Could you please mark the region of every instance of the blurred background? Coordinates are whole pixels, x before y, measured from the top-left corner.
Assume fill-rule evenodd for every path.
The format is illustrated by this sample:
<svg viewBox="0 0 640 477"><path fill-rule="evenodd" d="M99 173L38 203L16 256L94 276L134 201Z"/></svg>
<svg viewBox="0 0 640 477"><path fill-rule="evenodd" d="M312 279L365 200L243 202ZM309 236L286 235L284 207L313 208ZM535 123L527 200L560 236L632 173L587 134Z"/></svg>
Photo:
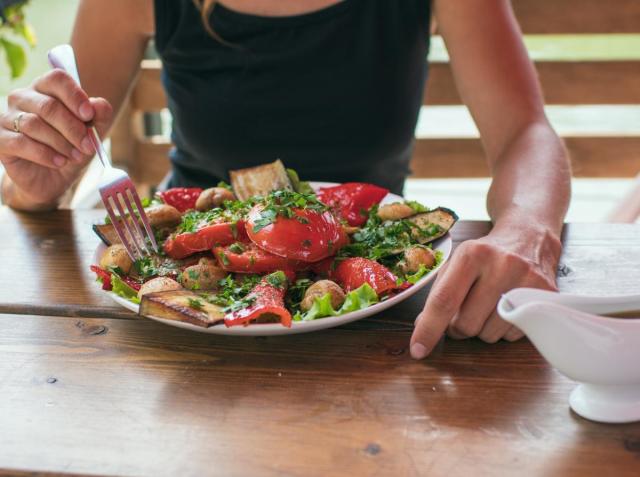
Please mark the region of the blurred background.
<svg viewBox="0 0 640 477"><path fill-rule="evenodd" d="M628 33L628 25L618 29L624 33L593 32L578 33L570 25L568 34L546 33L526 34L525 40L532 59L537 62L544 86L547 77L553 77L565 90L584 80L584 72L597 71L585 67L596 63L602 73L611 67L635 75L636 82L625 79L597 86L598 77L592 78L595 87L609 89L637 87L635 94L628 95L628 105L616 95L612 104L597 104L587 99L584 105L572 99L570 104L554 104L547 107L548 116L561 136L573 138L610 138L632 146L640 143L640 103L637 99L640 89L640 33ZM602 173L588 165L584 174L577 169L578 175L593 175L574 179L572 204L568 217L569 221L605 221L622 202L637 181L629 171L640 172L640 148L615 148L599 150ZM27 85L37 76L47 71L46 51L54 45L68 42L78 0L32 0L24 11L37 36L37 46L27 49L27 65L23 75L12 79L0 49L0 108L6 108L6 96L12 89ZM436 141L447 140L453 149L459 144L463 150L479 135L465 107L445 98L450 85L441 86L440 66L447 66L447 53L441 39L436 36L433 40L429 59L433 64L434 100L423 106L416 131L418 156L423 143L425 148ZM464 163L457 166L456 178L429 178L427 166L416 157L416 176L408 181L405 195L429 205L445 204L456 210L463 219L486 219L485 198L490 180L474 169L465 177ZM141 118L147 144L167 143L170 123L167 111L144 112ZM151 61L141 77L155 79L159 65ZM438 156L438 160L458 164L456 155L447 151ZM116 155L126 156L141 150L124 146ZM523 7L534 2L520 0L524 14L531 16L536 12ZM586 16L596 3L608 3L584 0ZM122 131L130 126L125 120L115 138L122 138ZM125 163L132 158L115 157ZM620 4L631 5L630 0L625 0ZM617 167L616 161L624 163L624 167ZM147 56L153 59L152 48ZM591 164L594 153L589 151ZM580 3L573 0L561 3ZM603 81L611 81L605 74ZM579 65L569 70L568 65ZM640 22L635 28L640 31Z"/></svg>

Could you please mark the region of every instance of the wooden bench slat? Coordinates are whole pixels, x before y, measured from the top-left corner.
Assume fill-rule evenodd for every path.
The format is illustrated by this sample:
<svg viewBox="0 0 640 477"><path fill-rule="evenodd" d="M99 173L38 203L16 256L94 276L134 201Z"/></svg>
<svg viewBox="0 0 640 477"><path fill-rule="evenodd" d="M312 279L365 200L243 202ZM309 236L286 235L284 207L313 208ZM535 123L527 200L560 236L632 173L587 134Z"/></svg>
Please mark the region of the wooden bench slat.
<svg viewBox="0 0 640 477"><path fill-rule="evenodd" d="M141 69L131 95L131 101L133 109L146 112L154 112L159 111L167 107L167 98L161 80L161 64L160 60L144 60L141 65Z"/></svg>
<svg viewBox="0 0 640 477"><path fill-rule="evenodd" d="M568 137L564 139L572 160L574 177L635 177L640 169L640 137ZM488 177L489 172L480 140L473 138L458 139L417 139L411 165L413 177L438 178Z"/></svg>
<svg viewBox="0 0 640 477"><path fill-rule="evenodd" d="M546 104L562 104L566 105L583 104L640 104L640 61L584 61L576 62L554 61L540 61L535 64L544 93ZM430 63L429 78L425 87L424 104L431 105L455 105L462 103L455 85L450 64L442 62Z"/></svg>
<svg viewBox="0 0 640 477"><path fill-rule="evenodd" d="M599 0L513 0L512 4L516 15L525 34L608 33L635 33L640 32L640 2L636 0L617 0L610 2Z"/></svg>

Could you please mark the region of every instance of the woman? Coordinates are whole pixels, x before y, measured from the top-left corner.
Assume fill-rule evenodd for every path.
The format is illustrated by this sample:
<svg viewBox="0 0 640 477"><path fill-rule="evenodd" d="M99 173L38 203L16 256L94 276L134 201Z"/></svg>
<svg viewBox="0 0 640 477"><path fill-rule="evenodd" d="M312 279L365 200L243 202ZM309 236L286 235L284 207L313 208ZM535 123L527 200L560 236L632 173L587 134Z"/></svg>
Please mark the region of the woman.
<svg viewBox="0 0 640 477"><path fill-rule="evenodd" d="M429 355L444 333L456 339L477 336L488 342L520 339L521 332L499 319L494 308L501 293L518 285L555 289L555 271L561 251L559 236L569 200L570 176L568 160L562 145L545 117L541 93L508 0L471 1L467 0L296 0L225 0L216 4L209 0L81 0L72 40L84 89L58 70L37 79L31 87L11 93L8 110L0 119L0 157L7 171L2 184L4 202L22 210L49 210L78 177L92 155L84 123L91 120L105 136L133 80L148 41L154 37L164 65L164 81L174 119L173 185L209 185L230 169L270 161L279 156L304 176L315 179L372 181L400 192L406 173L427 68L425 62L430 17L433 12L449 52L458 89L479 127L493 179L487 202L494 229L485 237L463 243L439 276L419 317L411 341L411 355L418 359Z"/></svg>

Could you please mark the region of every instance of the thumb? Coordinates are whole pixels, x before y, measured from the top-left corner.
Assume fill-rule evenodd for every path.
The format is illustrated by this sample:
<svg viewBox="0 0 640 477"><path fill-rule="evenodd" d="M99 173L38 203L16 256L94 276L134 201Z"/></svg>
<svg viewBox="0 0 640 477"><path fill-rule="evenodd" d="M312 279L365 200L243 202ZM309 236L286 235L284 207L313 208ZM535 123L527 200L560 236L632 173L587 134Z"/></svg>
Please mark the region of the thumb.
<svg viewBox="0 0 640 477"><path fill-rule="evenodd" d="M90 102L94 109L95 113L93 122L102 138L103 137L111 125L113 120L113 109L110 103L106 99L97 97L98 98L90 98Z"/></svg>

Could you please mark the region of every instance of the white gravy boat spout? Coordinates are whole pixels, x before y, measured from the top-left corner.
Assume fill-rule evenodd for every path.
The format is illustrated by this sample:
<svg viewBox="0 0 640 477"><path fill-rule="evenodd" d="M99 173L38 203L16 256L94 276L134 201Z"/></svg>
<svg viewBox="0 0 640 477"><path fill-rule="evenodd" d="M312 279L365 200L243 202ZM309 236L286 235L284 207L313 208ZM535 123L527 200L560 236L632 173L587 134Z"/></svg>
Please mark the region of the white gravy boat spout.
<svg viewBox="0 0 640 477"><path fill-rule="evenodd" d="M570 395L570 406L578 414L589 419L602 422L630 422L640 420L640 310L640 295L613 297L593 297L570 295L532 289L521 288L513 290L503 296L498 305L498 312L502 318L520 328L549 362L566 376L581 383ZM602 315L630 313L637 318L614 318Z"/></svg>

